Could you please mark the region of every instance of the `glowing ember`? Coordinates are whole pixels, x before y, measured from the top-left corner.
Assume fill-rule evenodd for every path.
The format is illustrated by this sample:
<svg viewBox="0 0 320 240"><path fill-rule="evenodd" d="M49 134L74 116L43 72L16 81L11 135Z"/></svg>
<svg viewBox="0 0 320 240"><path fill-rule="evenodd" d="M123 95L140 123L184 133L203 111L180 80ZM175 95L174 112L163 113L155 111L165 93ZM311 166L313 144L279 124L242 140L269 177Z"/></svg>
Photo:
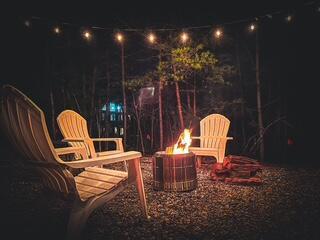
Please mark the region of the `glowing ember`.
<svg viewBox="0 0 320 240"><path fill-rule="evenodd" d="M191 136L191 131L188 129L184 129L183 133L181 133L177 142L173 147L169 147L166 149L166 153L169 154L180 154L189 153L189 146L190 146L192 141Z"/></svg>

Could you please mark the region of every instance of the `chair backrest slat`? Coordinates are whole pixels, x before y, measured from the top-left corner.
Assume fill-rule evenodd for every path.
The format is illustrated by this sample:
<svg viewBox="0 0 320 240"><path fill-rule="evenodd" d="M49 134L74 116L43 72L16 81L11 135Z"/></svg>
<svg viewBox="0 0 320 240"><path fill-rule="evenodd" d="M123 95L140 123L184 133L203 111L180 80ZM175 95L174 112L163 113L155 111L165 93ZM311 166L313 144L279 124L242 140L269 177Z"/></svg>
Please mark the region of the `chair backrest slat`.
<svg viewBox="0 0 320 240"><path fill-rule="evenodd" d="M200 147L205 148L218 148L220 143L220 139L218 138L212 138L213 136L222 137L226 137L229 129L230 123L229 118L228 120L225 116L218 114L211 114L206 117L200 121L200 134L201 138L200 143Z"/></svg>
<svg viewBox="0 0 320 240"><path fill-rule="evenodd" d="M67 170L65 165L61 164L62 160L57 156L50 138L46 124L44 115L41 109L34 104L30 99L18 90L8 84L3 87L2 117L2 123L7 130L9 137L24 156L23 160L26 160L39 174L47 186L55 191L67 195L76 193L75 183L72 174Z"/></svg>
<svg viewBox="0 0 320 240"><path fill-rule="evenodd" d="M9 135L13 137L11 138L14 139L14 142L17 149L23 154L29 157L31 157L32 156L24 143L24 140L21 135L21 131L19 128L19 123L17 114L16 109L15 101L11 98L10 100L11 96L7 96L9 101L6 101L4 105L5 107L5 113L7 114L5 118L7 119L7 128L11 130L8 131L10 131Z"/></svg>
<svg viewBox="0 0 320 240"><path fill-rule="evenodd" d="M90 137L89 134L87 125L87 121L81 115L74 111L70 110L66 110L62 112L61 112L57 118L58 125L62 134L64 138L85 138L87 142L85 143L87 144L80 142L70 142L68 143L72 146L79 147L86 147L88 156L95 157L96 157L96 153L94 147L93 142Z"/></svg>

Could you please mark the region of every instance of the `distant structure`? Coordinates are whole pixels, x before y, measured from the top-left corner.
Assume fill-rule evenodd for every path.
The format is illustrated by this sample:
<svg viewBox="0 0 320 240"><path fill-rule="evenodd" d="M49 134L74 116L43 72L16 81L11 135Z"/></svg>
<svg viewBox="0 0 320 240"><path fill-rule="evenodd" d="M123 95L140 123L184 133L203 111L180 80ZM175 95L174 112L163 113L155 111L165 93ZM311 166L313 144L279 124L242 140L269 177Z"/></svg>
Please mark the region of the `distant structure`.
<svg viewBox="0 0 320 240"><path fill-rule="evenodd" d="M121 103L111 102L110 101L109 105L105 104L101 109L101 119L104 124L101 125L106 126L108 126L108 128L103 130L108 136L121 137L122 137L124 132L123 125L123 107Z"/></svg>

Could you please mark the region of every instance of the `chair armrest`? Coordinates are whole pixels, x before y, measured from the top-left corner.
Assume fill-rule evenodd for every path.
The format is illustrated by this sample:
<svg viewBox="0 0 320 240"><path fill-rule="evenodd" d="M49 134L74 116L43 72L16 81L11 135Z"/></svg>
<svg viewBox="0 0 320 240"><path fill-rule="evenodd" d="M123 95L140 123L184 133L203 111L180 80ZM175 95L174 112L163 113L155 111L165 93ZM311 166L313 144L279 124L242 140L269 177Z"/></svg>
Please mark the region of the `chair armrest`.
<svg viewBox="0 0 320 240"><path fill-rule="evenodd" d="M201 139L201 137L199 136L192 136L191 139Z"/></svg>
<svg viewBox="0 0 320 240"><path fill-rule="evenodd" d="M121 140L122 142L122 138L90 138L94 141L117 141Z"/></svg>
<svg viewBox="0 0 320 240"><path fill-rule="evenodd" d="M112 141L116 143L116 150L119 150L123 152L124 150L122 142L122 138L93 138L90 140L95 141Z"/></svg>
<svg viewBox="0 0 320 240"><path fill-rule="evenodd" d="M84 147L65 147L61 148L55 148L55 150L57 154L58 155L60 155L73 154L71 153L75 154L77 153L81 155L83 159L87 159L88 158L86 148Z"/></svg>
<svg viewBox="0 0 320 240"><path fill-rule="evenodd" d="M140 152L132 151L128 151L130 152L126 152L112 155L104 156L93 158L81 160L79 160L71 162L66 162L62 161L62 163L70 167L75 168L83 168L88 167L105 165L120 162L126 161L130 161L141 157L142 156Z"/></svg>
<svg viewBox="0 0 320 240"><path fill-rule="evenodd" d="M193 139L203 139L201 138L210 139L223 139L232 140L233 138L234 137L230 137L218 136L202 136L198 137L190 137Z"/></svg>

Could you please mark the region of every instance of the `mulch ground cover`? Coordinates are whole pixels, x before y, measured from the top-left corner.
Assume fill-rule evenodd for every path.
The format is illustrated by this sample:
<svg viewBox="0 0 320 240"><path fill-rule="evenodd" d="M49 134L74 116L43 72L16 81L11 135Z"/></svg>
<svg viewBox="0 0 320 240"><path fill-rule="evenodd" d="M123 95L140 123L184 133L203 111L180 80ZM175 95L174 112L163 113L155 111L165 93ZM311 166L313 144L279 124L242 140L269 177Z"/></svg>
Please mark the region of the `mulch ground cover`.
<svg viewBox="0 0 320 240"><path fill-rule="evenodd" d="M286 167L262 165L262 171L257 172L257 176L262 180L262 184L247 186L230 184L220 181L213 181L210 175L212 168L212 163L204 163L198 171L198 184L197 189L190 192L172 192L154 191L152 187L152 163L151 158L142 158L142 167L147 199L150 220L143 219L140 212L138 196L134 186L129 187L110 202L95 211L89 218L83 234L83 239L251 239L320 239L320 168ZM5 239L63 239L65 234L70 205L46 191L37 177L21 166L9 163L10 160L0 163L1 211L1 233L10 235ZM116 164L111 167L118 169L122 166Z"/></svg>

